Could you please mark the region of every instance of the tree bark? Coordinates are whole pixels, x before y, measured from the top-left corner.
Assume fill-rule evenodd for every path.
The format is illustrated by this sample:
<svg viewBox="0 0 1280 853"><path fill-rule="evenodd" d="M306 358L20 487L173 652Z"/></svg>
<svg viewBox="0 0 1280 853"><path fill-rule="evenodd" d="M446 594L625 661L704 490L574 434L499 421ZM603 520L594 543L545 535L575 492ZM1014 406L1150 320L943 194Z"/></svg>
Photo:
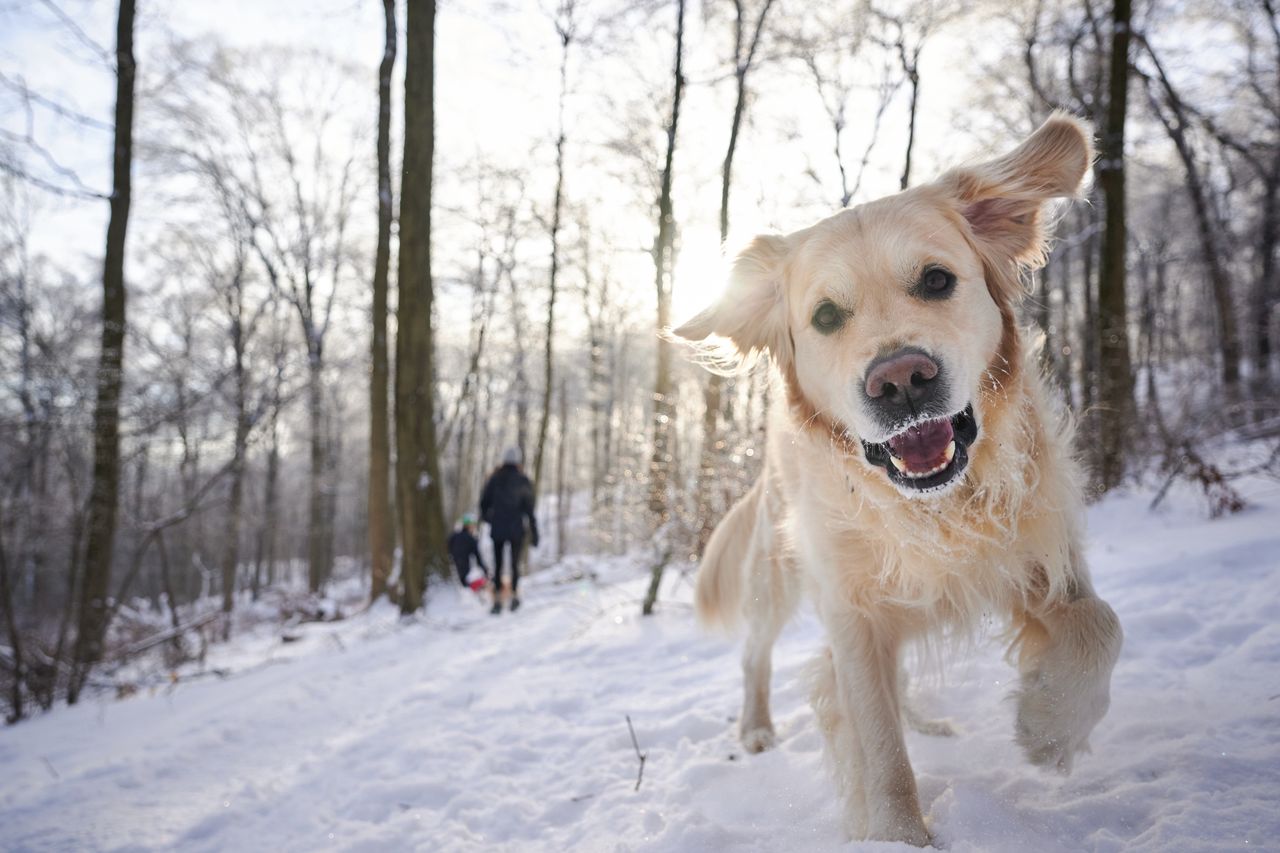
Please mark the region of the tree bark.
<svg viewBox="0 0 1280 853"><path fill-rule="evenodd" d="M1254 309L1255 371L1258 376L1265 376L1270 372L1273 347L1271 336L1271 325L1278 297L1277 249L1280 244L1280 148L1278 148L1272 161L1272 172L1264 183L1263 208L1259 246L1260 258L1260 272Z"/></svg>
<svg viewBox="0 0 1280 853"><path fill-rule="evenodd" d="M909 187L912 164L912 159L915 137L917 112L920 84L920 77L918 68L919 54L918 50L908 66L905 46L902 47L902 58L910 86L910 92L908 126L908 132L905 150L904 167L900 182L900 189L905 190Z"/></svg>
<svg viewBox="0 0 1280 853"><path fill-rule="evenodd" d="M672 110L666 130L667 145L658 201L658 232L653 251L657 304L657 330L660 334L672 324L670 316L675 258L675 237L676 225L672 196L674 159L681 104L685 82L683 71L684 37L686 0L677 0L677 17ZM649 511L655 527L661 527L670 520L670 478L672 467L671 437L675 412L671 374L672 355L670 343L658 336L657 342L655 380L653 396L653 444L649 470ZM650 585L642 607L643 615L651 614L667 559L655 561Z"/></svg>
<svg viewBox="0 0 1280 853"><path fill-rule="evenodd" d="M271 417L263 502L264 503L263 524L259 534L263 557L262 562L266 568L266 584L270 586L275 584L277 579L276 569L278 545L279 493L279 463L280 459L278 419L281 402L279 398L279 375L277 375L276 397Z"/></svg>
<svg viewBox="0 0 1280 853"><path fill-rule="evenodd" d="M1052 302L1053 272L1056 265L1051 255L1043 267L1035 274L1036 290L1036 300L1034 304L1036 324L1044 336L1044 341L1041 353L1041 368L1048 374L1054 374L1058 354L1056 350L1051 308Z"/></svg>
<svg viewBox="0 0 1280 853"><path fill-rule="evenodd" d="M570 511L571 491L567 476L566 466L570 431L566 428L562 428L557 445L556 482L557 504L557 559L562 560L567 550L567 527ZM567 382L562 376L558 388L559 404L559 416L562 424L568 424Z"/></svg>
<svg viewBox="0 0 1280 853"><path fill-rule="evenodd" d="M1264 163L1265 167L1263 209L1260 239L1260 279L1256 289L1257 297L1254 309L1256 375L1264 382L1271 370L1271 358L1274 348L1271 332L1276 310L1280 303L1280 271L1277 264L1277 251L1280 247L1280 142L1273 132L1278 129L1274 124L1268 160ZM1276 98L1280 99L1280 16L1273 0L1261 0L1261 5L1268 19L1272 38L1274 70L1273 89ZM1280 100L1270 111L1275 118L1280 118Z"/></svg>
<svg viewBox="0 0 1280 853"><path fill-rule="evenodd" d="M658 200L658 231L653 251L657 308L656 330L660 333L671 325L670 317L676 248L675 243L676 224L672 194L674 157L676 148L679 117L685 81L683 73L683 47L686 0L677 0L677 22L672 111L666 130L667 144ZM657 526L669 520L669 485L671 466L670 437L675 410L672 399L671 365L672 357L670 343L658 338L653 408L654 441L650 464L649 509Z"/></svg>
<svg viewBox="0 0 1280 853"><path fill-rule="evenodd" d="M1099 346L1098 341L1098 326L1095 271L1098 253L1098 236L1091 232L1085 239L1082 248L1082 300L1083 321L1080 338L1081 411L1092 412L1097 389ZM1094 435L1089 445L1096 448L1098 436ZM1096 430L1097 425L1093 422L1092 426ZM1086 221L1085 226L1091 227Z"/></svg>
<svg viewBox="0 0 1280 853"><path fill-rule="evenodd" d="M104 265L101 349L97 378L97 393L94 414L94 458L86 550L72 677L67 702L75 704L91 667L101 659L109 612L108 592L116 530L120 463L119 408L124 376L124 349L126 325L126 293L124 275L126 238L131 196L132 135L136 67L133 54L134 0L120 0L117 25L116 66L117 81L114 132L113 181Z"/></svg>
<svg viewBox="0 0 1280 853"><path fill-rule="evenodd" d="M385 594L392 567L394 543L390 489L390 450L388 396L389 373L387 331L390 249L393 203L390 159L391 83L397 49L397 33L395 15L395 0L383 0L385 23L385 48L379 71L379 109L376 147L378 182L378 229L373 284L373 314L370 398L370 445L368 509L368 530L370 554L370 599L375 601Z"/></svg>
<svg viewBox="0 0 1280 853"><path fill-rule="evenodd" d="M395 404L397 497L403 547L401 611L408 614L417 610L423 603L427 572L446 575L445 529L434 419L433 286L431 268L431 212L434 141L434 29L436 10L434 0L411 0L407 10L403 169L401 187L398 330L396 348Z"/></svg>
<svg viewBox="0 0 1280 853"><path fill-rule="evenodd" d="M565 103L567 95L567 73L570 50L574 37L574 2L562 2L556 18L556 27L561 46L558 110L558 132L556 142L556 178L550 228L551 249L547 313L545 329L544 376L542 410L534 456L533 485L536 496L542 478L544 454L552 402L553 378L553 347L555 312L559 271L561 263L559 238L561 229L564 191L566 131L565 122Z"/></svg>
<svg viewBox="0 0 1280 853"><path fill-rule="evenodd" d="M332 533L325 529L325 474L326 470L325 449L326 436L323 395L322 352L317 349L318 342L312 337L308 347L307 409L310 432L310 470L308 504L308 587L313 594L321 592L328 578L328 566L326 558L326 537Z"/></svg>
<svg viewBox="0 0 1280 853"><path fill-rule="evenodd" d="M1125 473L1129 443L1129 433L1134 417L1133 379L1128 333L1126 291L1126 248L1127 242L1124 145L1128 90L1131 0L1114 0L1107 112L1096 169L1105 197L1105 217L1098 299L1101 362L1099 427L1100 431L1099 485L1107 491L1119 484Z"/></svg>
<svg viewBox="0 0 1280 853"><path fill-rule="evenodd" d="M230 483L222 567L222 638L229 639L240 551L240 526L243 495L244 468L249 433L251 425L247 408L247 383L245 362L246 336L243 307L243 262L235 271L230 295L230 334L233 352L234 410L235 428L232 463L229 471Z"/></svg>
<svg viewBox="0 0 1280 853"><path fill-rule="evenodd" d="M1059 289L1062 299L1061 309L1059 313L1059 357L1057 361L1057 377L1069 409L1074 409L1073 368L1073 355L1076 349L1072 345L1071 301L1070 294L1072 278L1072 259L1073 247L1063 246L1055 254L1056 261L1055 266L1059 274Z"/></svg>
<svg viewBox="0 0 1280 853"><path fill-rule="evenodd" d="M22 639L14 613L13 598L7 555L2 535L4 528L3 518L0 516L0 606L8 631L8 638L13 661L11 678L10 705L10 713L7 718L8 723L16 722L24 717L23 686L25 671L25 660L22 644Z"/></svg>

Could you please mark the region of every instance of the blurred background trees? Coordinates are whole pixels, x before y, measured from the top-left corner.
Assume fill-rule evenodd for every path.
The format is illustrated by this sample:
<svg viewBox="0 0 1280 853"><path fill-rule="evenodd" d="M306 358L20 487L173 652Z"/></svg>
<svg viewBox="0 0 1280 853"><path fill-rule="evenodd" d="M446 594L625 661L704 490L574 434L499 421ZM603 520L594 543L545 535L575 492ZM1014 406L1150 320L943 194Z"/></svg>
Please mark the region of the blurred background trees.
<svg viewBox="0 0 1280 853"><path fill-rule="evenodd" d="M142 640L143 614L161 614L174 659L198 653L201 632L225 638L260 609L331 615L338 589L366 599L391 594L407 613L429 600L445 525L475 505L479 486L506 445L520 445L537 480L545 546L530 555L535 569L565 554L641 551L656 577L689 571L714 524L760 470L768 371L717 379L686 363L654 334L711 301L721 284L720 249L763 231L792 231L836 210L924 181L946 165L1006 148L1059 108L1095 125L1100 157L1086 204L1063 205L1050 264L1030 281L1024 320L1043 337L1042 363L1076 418L1095 493L1211 470L1215 441L1280 432L1275 356L1280 279L1280 24L1272 0L963 3L853 0L814 5L788 0L553 0L540 4L316 3L307 23L246 3L245 15L140 4L132 49L116 34L132 4L30 1L0 9L0 81L0 683L13 717L70 696ZM132 166L111 180L126 126L132 127ZM132 71L119 49L138 57L131 96L116 95ZM115 212L131 207L127 240Z"/></svg>

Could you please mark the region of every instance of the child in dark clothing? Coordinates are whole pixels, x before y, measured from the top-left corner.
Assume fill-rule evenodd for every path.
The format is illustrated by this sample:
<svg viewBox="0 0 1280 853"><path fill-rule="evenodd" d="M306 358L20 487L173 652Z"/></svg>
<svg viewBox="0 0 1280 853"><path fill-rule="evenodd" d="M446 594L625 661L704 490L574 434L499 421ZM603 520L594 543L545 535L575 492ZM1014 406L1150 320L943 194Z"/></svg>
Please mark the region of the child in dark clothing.
<svg viewBox="0 0 1280 853"><path fill-rule="evenodd" d="M476 591L483 589L487 585L488 570L485 565L478 546L478 540L475 535L476 525L476 517L468 513L462 516L458 527L448 539L448 549L458 574L460 582ZM467 580L471 570L471 559L473 555L483 575L472 581Z"/></svg>

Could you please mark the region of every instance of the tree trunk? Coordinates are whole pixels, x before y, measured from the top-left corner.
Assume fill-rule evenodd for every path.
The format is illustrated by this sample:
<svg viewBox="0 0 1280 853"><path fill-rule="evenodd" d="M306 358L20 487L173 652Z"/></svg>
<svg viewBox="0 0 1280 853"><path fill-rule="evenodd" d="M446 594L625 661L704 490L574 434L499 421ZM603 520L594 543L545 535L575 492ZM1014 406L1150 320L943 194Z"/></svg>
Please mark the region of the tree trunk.
<svg viewBox="0 0 1280 853"><path fill-rule="evenodd" d="M323 588L328 576L328 566L326 561L325 484L326 463L325 458L325 427L321 354L309 346L307 394L308 398L308 417L310 428L310 468L308 510L308 588L313 593L319 593Z"/></svg>
<svg viewBox="0 0 1280 853"><path fill-rule="evenodd" d="M126 296L124 274L126 236L131 196L132 133L136 66L133 57L134 0L119 0L116 55L117 78L114 135L113 182L104 264L101 348L94 415L94 459L92 488L89 503L88 532L73 669L67 701L75 704L91 667L101 659L109 614L109 584L116 529L120 461L119 408L124 376L124 348L126 325Z"/></svg>
<svg viewBox="0 0 1280 853"><path fill-rule="evenodd" d="M570 431L568 425L567 383L562 376L559 387L559 408L560 430L557 449L556 478L557 504L557 559L562 560L566 553L567 526L570 509L571 492L567 477L566 465Z"/></svg>
<svg viewBox="0 0 1280 853"><path fill-rule="evenodd" d="M1070 293L1071 287L1072 247L1064 246L1056 254L1055 266L1059 273L1059 290L1062 302L1059 314L1059 357L1057 361L1057 376L1068 408L1074 408L1074 390L1072 386L1073 368L1073 356L1078 348L1072 346L1071 300Z"/></svg>
<svg viewBox="0 0 1280 853"><path fill-rule="evenodd" d="M234 302L231 329L231 334L234 358L233 365L235 404L235 431L232 463L229 471L230 485L222 566L222 640L229 639L240 551L240 526L243 491L244 468L250 424L247 401L245 358L245 333L243 321L243 282L238 269L233 287Z"/></svg>
<svg viewBox="0 0 1280 853"><path fill-rule="evenodd" d="M1098 240L1096 234L1090 233L1085 239L1082 249L1082 299L1083 321L1079 343L1081 354L1081 411L1092 412L1096 391L1098 368L1098 320L1096 306L1095 266L1097 259ZM1091 418L1092 428L1095 433L1088 444L1096 449L1097 439L1095 418ZM1090 228L1091 222L1084 225Z"/></svg>
<svg viewBox="0 0 1280 853"><path fill-rule="evenodd" d="M528 375L526 367L527 359L524 334L525 323L520 300L519 287L511 271L507 269L506 275L512 301L512 322L515 330L514 351L514 377L512 389L514 400L509 401L509 405L514 402L516 422L516 446L523 452L528 448L529 391Z"/></svg>
<svg viewBox="0 0 1280 853"><path fill-rule="evenodd" d="M707 378L704 393L703 438L695 503L698 522L696 553L702 555L719 515L711 500L715 485L722 475L721 459L725 445L720 420L723 398L724 376L712 374ZM719 220L721 247L725 245L729 235L730 219L730 203L733 164L747 100L746 83L773 0L764 0L748 47L746 39L744 12L741 2L735 3L734 52L736 91L728 142L723 162Z"/></svg>
<svg viewBox="0 0 1280 853"><path fill-rule="evenodd" d="M397 33L395 17L395 0L383 0L385 23L385 48L379 71L379 109L377 137L378 207L378 230L373 283L373 315L370 402L370 445L368 509L368 528L371 575L370 599L375 601L385 594L392 567L394 544L390 490L390 453L388 391L389 373L387 334L390 246L393 205L390 159L391 81L397 50Z"/></svg>
<svg viewBox="0 0 1280 853"><path fill-rule="evenodd" d="M1096 169L1105 197L1105 220L1098 297L1100 343L1099 484L1106 491L1119 484L1125 473L1129 443L1128 434L1134 418L1133 379L1128 333L1126 294L1126 246L1127 242L1124 143L1127 109L1131 0L1114 0L1107 112Z"/></svg>
<svg viewBox="0 0 1280 853"><path fill-rule="evenodd" d="M1041 354L1041 364L1044 371L1051 374L1054 370L1057 354L1055 350L1051 308L1053 269L1056 265L1051 255L1042 267L1035 275L1037 300L1034 305L1036 324L1044 338Z"/></svg>
<svg viewBox="0 0 1280 853"><path fill-rule="evenodd" d="M444 576L448 570L444 554L446 537L435 430L434 365L432 313L431 228L432 173L434 149L434 0L409 3L407 12L403 171L401 185L398 330L396 349L395 397L397 502L403 547L401 611L410 614L422 606L428 571Z"/></svg>
<svg viewBox="0 0 1280 853"><path fill-rule="evenodd" d="M675 236L676 224L672 200L673 168L681 103L685 81L683 73L683 52L686 0L677 0L677 18L672 111L667 130L667 145L658 204L658 234L653 251L657 302L657 329L660 334L671 325L672 276L675 263ZM672 355L670 343L660 337L657 341L655 381L653 397L653 420L654 436L649 472L649 511L655 527L661 527L670 520L670 479L672 467L671 437L675 412L671 374ZM655 561L650 587L642 607L643 615L651 614L667 559Z"/></svg>
<svg viewBox="0 0 1280 853"><path fill-rule="evenodd" d="M265 476L263 524L260 533L260 540L263 544L264 556L263 562L266 567L266 582L268 586L275 585L277 578L276 569L278 545L279 507L279 462L280 458L278 421L280 401L277 396L274 404L270 427L270 436ZM275 389L278 396L279 387Z"/></svg>
<svg viewBox="0 0 1280 853"><path fill-rule="evenodd" d="M1253 312L1255 347L1255 374L1263 378L1270 372L1273 347L1271 337L1271 326L1278 296L1276 254L1280 239L1280 151L1277 151L1271 166L1272 172L1264 183L1261 230L1259 245L1260 259L1260 272Z"/></svg>
<svg viewBox="0 0 1280 853"><path fill-rule="evenodd" d="M7 627L10 650L13 660L11 678L10 713L7 717L8 724L16 722L24 717L23 686L25 671L25 661L20 632L14 615L13 598L7 555L2 535L0 535L0 607ZM3 518L0 518L0 534L4 531Z"/></svg>
<svg viewBox="0 0 1280 853"><path fill-rule="evenodd" d="M326 420L325 473L323 484L323 514L325 537L323 542L325 574L324 581L326 585L332 580L335 561L335 542L337 535L338 472L342 469L342 455L343 451L342 432L338 425L343 423L342 413L339 400L334 399L328 404Z"/></svg>
<svg viewBox="0 0 1280 853"><path fill-rule="evenodd" d="M561 44L560 83L558 106L558 133L556 143L556 177L550 231L551 249L547 313L545 329L544 377L542 410L534 456L533 487L536 495L541 483L546 438L551 411L553 376L553 338L559 267L561 262L559 238L561 229L564 188L566 131L565 126L565 102L567 95L567 71L570 49L574 35L572 18L573 12L572 3L564 7L566 18L557 20L557 29Z"/></svg>
<svg viewBox="0 0 1280 853"><path fill-rule="evenodd" d="M907 73L911 88L910 95L907 139L905 149L904 169L900 181L900 189L905 190L909 187L912 164L912 159L915 137L917 110L920 85L918 58L904 69ZM905 48L903 58L905 58Z"/></svg>

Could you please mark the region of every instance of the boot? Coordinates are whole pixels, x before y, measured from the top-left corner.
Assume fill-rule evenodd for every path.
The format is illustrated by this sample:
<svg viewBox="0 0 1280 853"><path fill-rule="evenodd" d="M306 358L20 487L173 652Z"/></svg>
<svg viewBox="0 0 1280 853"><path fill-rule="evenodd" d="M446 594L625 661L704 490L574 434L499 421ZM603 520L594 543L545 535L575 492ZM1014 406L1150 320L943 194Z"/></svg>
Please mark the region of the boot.
<svg viewBox="0 0 1280 853"><path fill-rule="evenodd" d="M513 595L510 601L509 608L511 612L515 612L520 606L520 599L513 594Z"/></svg>

